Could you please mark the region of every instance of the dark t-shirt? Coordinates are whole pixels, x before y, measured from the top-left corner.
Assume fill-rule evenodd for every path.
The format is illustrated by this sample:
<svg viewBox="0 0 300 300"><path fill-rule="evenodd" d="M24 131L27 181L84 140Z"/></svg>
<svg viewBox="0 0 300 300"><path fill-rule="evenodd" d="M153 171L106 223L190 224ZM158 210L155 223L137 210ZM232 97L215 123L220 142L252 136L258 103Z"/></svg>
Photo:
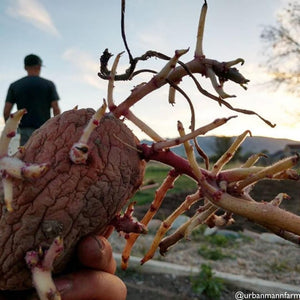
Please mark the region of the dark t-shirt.
<svg viewBox="0 0 300 300"><path fill-rule="evenodd" d="M45 79L38 76L26 76L16 81L10 85L7 93L6 102L9 102L13 104L16 103L18 110L26 107L27 113L22 118L19 127L29 127L38 128L45 122L50 118L50 114L51 102L54 101L59 100L59 97L53 82Z"/></svg>

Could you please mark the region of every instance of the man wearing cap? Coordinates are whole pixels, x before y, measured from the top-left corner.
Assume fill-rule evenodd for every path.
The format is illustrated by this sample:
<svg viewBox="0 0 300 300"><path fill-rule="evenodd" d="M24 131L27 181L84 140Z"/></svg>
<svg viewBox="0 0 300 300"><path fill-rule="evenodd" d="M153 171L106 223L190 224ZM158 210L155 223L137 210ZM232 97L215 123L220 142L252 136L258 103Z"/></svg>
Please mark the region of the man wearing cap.
<svg viewBox="0 0 300 300"><path fill-rule="evenodd" d="M33 54L25 56L24 63L24 67L28 75L12 83L9 87L3 112L5 121L9 118L13 106L16 102L17 110L25 108L27 112L22 119L19 126L19 131L21 136L20 143L21 146L25 144L33 132L49 119L51 115L51 108L52 108L54 116L60 114L60 109L58 103L59 97L54 84L52 81L40 77L42 62L41 58Z"/></svg>

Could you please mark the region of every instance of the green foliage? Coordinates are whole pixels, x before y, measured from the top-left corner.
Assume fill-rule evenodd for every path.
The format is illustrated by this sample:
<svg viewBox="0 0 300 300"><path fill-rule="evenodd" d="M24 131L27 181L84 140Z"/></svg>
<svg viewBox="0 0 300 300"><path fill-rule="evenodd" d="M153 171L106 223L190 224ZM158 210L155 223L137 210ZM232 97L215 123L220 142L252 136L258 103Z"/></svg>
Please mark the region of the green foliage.
<svg viewBox="0 0 300 300"><path fill-rule="evenodd" d="M224 253L220 247L211 247L206 245L202 245L198 250L198 252L203 258L211 260L220 260L226 258L234 258L233 256L226 254L224 254Z"/></svg>
<svg viewBox="0 0 300 300"><path fill-rule="evenodd" d="M215 235L205 236L202 235L202 238L198 237L198 240L202 242L201 246L198 250L198 252L203 258L211 260L220 260L226 258L235 258L235 256L233 255L225 254L223 250L223 248L228 248L229 246L231 250L234 247L238 247L238 243L236 243L237 237L233 235L229 235L213 234ZM241 234L241 239L243 239ZM199 232L198 235L199 237Z"/></svg>
<svg viewBox="0 0 300 300"><path fill-rule="evenodd" d="M204 238L212 245L218 246L221 247L225 247L232 246L232 245L236 239L236 236L230 235L224 236L226 235L217 234L213 234L215 235L207 236Z"/></svg>
<svg viewBox="0 0 300 300"><path fill-rule="evenodd" d="M207 240L213 245L220 246L220 247L224 247L228 246L229 243L232 238L227 237L223 235L218 234L214 234L216 235L207 236Z"/></svg>
<svg viewBox="0 0 300 300"><path fill-rule="evenodd" d="M288 264L288 262L289 261L280 259L276 259L274 260L270 263L268 265L272 271L273 272L283 272L289 270L290 270L290 268Z"/></svg>
<svg viewBox="0 0 300 300"><path fill-rule="evenodd" d="M234 139L232 137L222 136L220 137L215 137L215 141L214 150L215 153L211 158L212 161L217 161L229 148L232 144ZM242 148L240 147L239 147L236 152L234 156L232 157L231 161L235 161L240 159L240 153Z"/></svg>
<svg viewBox="0 0 300 300"><path fill-rule="evenodd" d="M193 291L199 295L205 294L207 296L212 299L219 299L221 295L221 293L224 287L223 282L221 279L214 277L211 266L207 264L202 264L200 273L196 276L195 277L191 277L192 287Z"/></svg>
<svg viewBox="0 0 300 300"><path fill-rule="evenodd" d="M207 236L204 236L204 233L206 226L202 225L192 232L192 241L197 241L202 244L198 250L198 254L202 256L203 258L211 260L220 260L226 258L236 259L236 256L233 254L229 254L225 253L234 248L239 248L241 241L244 245L244 243L250 243L254 240L250 237L246 236L241 233L238 234L238 236L229 234L225 235L219 234L215 234Z"/></svg>
<svg viewBox="0 0 300 300"><path fill-rule="evenodd" d="M240 233L239 234L238 236L229 234L225 235L221 234L216 234L205 236L204 235L205 229L208 227L205 225L201 225L194 230L193 230L192 234L192 238L194 241L198 241L208 243L211 245L213 245L221 247L232 247L236 242L241 240L245 242L250 242L252 239Z"/></svg>
<svg viewBox="0 0 300 300"><path fill-rule="evenodd" d="M147 164L144 181L144 185L152 184L154 183L158 185L155 187L141 191L138 191L132 200L137 202L137 205L141 204L140 205L152 202L155 196L155 192L164 180L168 173L171 168L165 165L158 163L152 162ZM180 176L176 181L173 188L167 193L179 193L183 191L195 190L197 184L187 176Z"/></svg>
<svg viewBox="0 0 300 300"><path fill-rule="evenodd" d="M204 234L205 230L207 227L206 225L202 224L200 225L192 231L191 236L192 234L192 240L195 241L203 241L204 239Z"/></svg>

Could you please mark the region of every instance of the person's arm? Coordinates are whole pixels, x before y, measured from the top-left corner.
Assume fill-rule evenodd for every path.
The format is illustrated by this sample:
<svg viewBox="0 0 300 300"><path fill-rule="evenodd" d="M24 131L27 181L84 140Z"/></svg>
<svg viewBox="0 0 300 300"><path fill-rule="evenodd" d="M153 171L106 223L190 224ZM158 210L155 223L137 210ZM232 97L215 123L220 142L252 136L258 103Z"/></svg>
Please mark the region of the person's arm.
<svg viewBox="0 0 300 300"><path fill-rule="evenodd" d="M9 118L13 105L13 104L9 102L5 102L5 104L3 112L4 119L5 121Z"/></svg>
<svg viewBox="0 0 300 300"><path fill-rule="evenodd" d="M60 114L61 111L60 110L58 103L58 101L52 101L51 104L51 106L53 110L53 115L55 116L59 114Z"/></svg>

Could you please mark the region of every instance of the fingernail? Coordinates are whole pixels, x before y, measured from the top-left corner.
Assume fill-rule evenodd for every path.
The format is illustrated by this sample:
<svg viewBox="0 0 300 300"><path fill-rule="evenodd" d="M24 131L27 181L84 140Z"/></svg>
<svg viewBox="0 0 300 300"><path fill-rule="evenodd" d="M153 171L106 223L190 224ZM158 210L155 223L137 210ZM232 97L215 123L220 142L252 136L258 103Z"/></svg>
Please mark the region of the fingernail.
<svg viewBox="0 0 300 300"><path fill-rule="evenodd" d="M102 251L105 247L104 241L99 237L95 236L93 236L93 237L97 243L98 246L100 251Z"/></svg>

